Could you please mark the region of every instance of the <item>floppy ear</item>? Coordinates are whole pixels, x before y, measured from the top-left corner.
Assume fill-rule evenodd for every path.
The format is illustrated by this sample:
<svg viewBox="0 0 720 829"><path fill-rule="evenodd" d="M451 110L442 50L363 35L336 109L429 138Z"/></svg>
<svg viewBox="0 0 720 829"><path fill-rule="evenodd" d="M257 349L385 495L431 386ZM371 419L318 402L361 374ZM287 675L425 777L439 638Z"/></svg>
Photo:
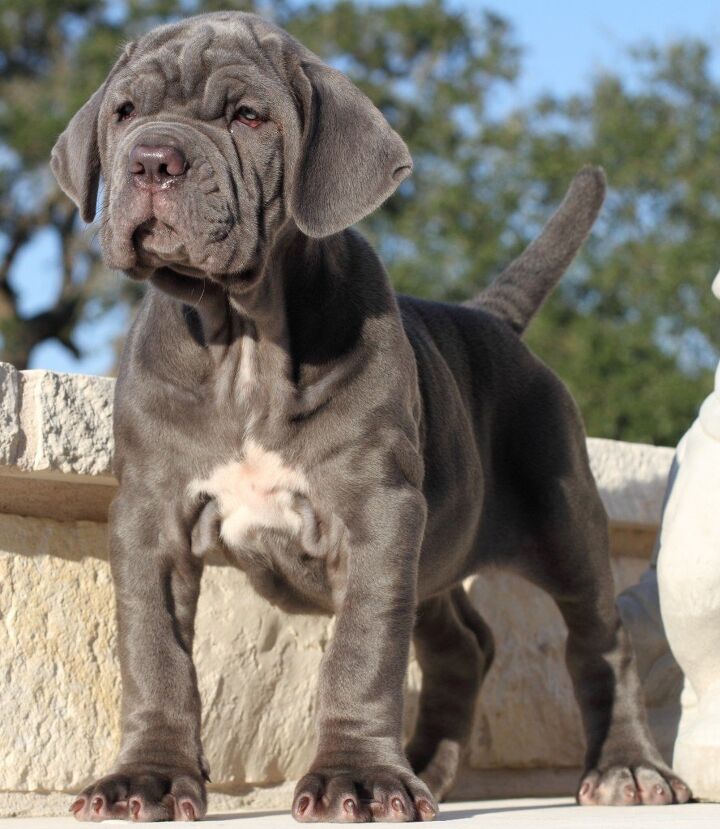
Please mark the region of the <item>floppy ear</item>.
<svg viewBox="0 0 720 829"><path fill-rule="evenodd" d="M127 63L136 48L136 42L130 42L126 46L102 85L73 117L65 130L60 136L51 152L51 168L58 182L63 190L77 206L84 221L90 222L94 219L100 175L100 159L98 141L98 117L108 83Z"/></svg>
<svg viewBox="0 0 720 829"><path fill-rule="evenodd" d="M301 135L295 135L294 130L285 134L286 169L289 174L288 188L290 212L299 228L310 237L322 237L338 232L359 221L379 206L412 171L412 160L405 144L370 100L343 74L322 63L306 61L300 64L295 71L294 88L302 106L304 121Z"/></svg>
<svg viewBox="0 0 720 829"><path fill-rule="evenodd" d="M51 152L51 168L61 188L78 207L83 221L90 222L94 219L100 175L100 161L98 143L98 117L107 84L103 84L73 117L64 132L61 134Z"/></svg>

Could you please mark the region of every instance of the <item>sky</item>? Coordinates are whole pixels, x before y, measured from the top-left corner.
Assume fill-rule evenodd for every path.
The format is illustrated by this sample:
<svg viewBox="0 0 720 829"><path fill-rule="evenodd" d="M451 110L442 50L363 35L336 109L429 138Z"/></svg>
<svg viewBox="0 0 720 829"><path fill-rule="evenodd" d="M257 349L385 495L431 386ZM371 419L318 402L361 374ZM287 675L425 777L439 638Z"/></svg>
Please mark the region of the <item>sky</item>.
<svg viewBox="0 0 720 829"><path fill-rule="evenodd" d="M586 0L500 0L494 3L467 0L457 4L472 11L490 7L513 22L519 40L524 49L523 70L519 86L518 99L549 91L558 94L570 93L584 86L602 68L620 69L627 60L624 53L628 46L649 40L659 44L687 35L701 37L718 45L715 55L715 67L720 71L720 0Z"/></svg>
<svg viewBox="0 0 720 829"><path fill-rule="evenodd" d="M623 69L626 47L645 41L661 44L681 36L698 36L718 44L715 54L715 67L720 77L720 0L524 0L500 0L490 3L479 0L455 0L455 5L476 13L488 7L511 20L523 51L521 78L517 86L506 90L505 99L496 103L509 108L522 104L543 92L564 95L586 87L594 75L604 68ZM48 342L35 349L31 367L75 372L104 373L112 367L115 355L109 341L126 329L129 322L123 312L114 311L78 331L79 345L89 347L89 353L79 361L56 342ZM12 281L22 289L24 311L38 310L46 304L53 290L53 267L54 252L50 243L41 236L29 246L18 263Z"/></svg>

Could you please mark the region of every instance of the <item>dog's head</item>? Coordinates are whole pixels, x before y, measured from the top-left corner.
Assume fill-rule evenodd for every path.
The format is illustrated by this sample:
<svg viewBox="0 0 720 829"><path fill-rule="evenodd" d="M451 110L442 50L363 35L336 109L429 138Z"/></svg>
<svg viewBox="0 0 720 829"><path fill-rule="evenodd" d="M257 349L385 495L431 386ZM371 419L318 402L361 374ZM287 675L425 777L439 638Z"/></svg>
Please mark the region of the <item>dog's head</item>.
<svg viewBox="0 0 720 829"><path fill-rule="evenodd" d="M254 15L227 12L200 16L156 29L127 47L102 86L74 117L52 151L52 168L63 190L75 201L85 221L93 220L100 177L104 180L101 244L107 264L141 278L167 266L184 275L210 275L221 283L233 277L252 280L278 229L289 220L310 237L331 235L360 220L383 202L411 171L412 161L403 142L369 100L342 74L326 65L284 31Z"/></svg>

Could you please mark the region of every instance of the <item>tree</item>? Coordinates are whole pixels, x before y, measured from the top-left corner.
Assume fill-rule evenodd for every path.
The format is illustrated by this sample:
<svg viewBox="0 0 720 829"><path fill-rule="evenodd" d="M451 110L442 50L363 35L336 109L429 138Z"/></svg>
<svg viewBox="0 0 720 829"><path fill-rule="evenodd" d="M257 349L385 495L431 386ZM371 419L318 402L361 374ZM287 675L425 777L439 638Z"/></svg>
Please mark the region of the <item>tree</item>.
<svg viewBox="0 0 720 829"><path fill-rule="evenodd" d="M646 47L633 51L636 69L631 80L604 73L588 93L565 100L543 100L521 119L516 135L516 153L532 162L531 178L552 183L559 180L562 169L588 159L605 166L612 189L602 219L582 263L560 289L530 331L528 340L569 382L582 408L590 434L673 445L689 425L712 385L712 373L719 357L720 331L717 306L709 290L719 264L720 208L715 171L720 144L720 83L712 76L709 47L702 42L686 41L661 49Z"/></svg>
<svg viewBox="0 0 720 829"><path fill-rule="evenodd" d="M3 161L0 171L0 233L4 242L0 270L0 335L2 339L2 359L25 369L35 346L49 338L55 338L78 356L80 352L73 335L78 324L101 303L119 298L100 262L99 252L90 232L81 227L75 209L59 190L48 170L49 150L71 116L100 83L124 35L123 27L111 19L110 4L93 0L69 0L60 4L49 0L6 0L0 20L0 147ZM13 272L24 251L42 234L56 250L56 271L47 277L58 282L48 308L29 314L23 311Z"/></svg>
<svg viewBox="0 0 720 829"><path fill-rule="evenodd" d="M372 8L344 0L331 4L205 0L133 0L123 5L107 0L31 0L7 0L0 21L0 146L6 158L0 178L0 234L5 242L0 271L0 330L2 359L26 368L35 346L53 336L77 355L80 351L74 334L80 321L119 302L135 302L138 290L104 271L92 232L82 227L72 207L49 176L47 165L50 147L71 116L102 81L122 43L150 27L190 13L228 8L264 11L326 57L347 67L413 145L419 169L416 179L371 225L387 251L397 253L396 271L399 284L440 296L448 289L441 280L454 270L449 250L438 256L445 243L430 227L433 217L421 203L426 196L444 214L456 211L471 161L449 161L462 152L464 130L458 120L464 108L466 121L480 121L487 88L497 80L514 77L516 50L507 40L507 23L487 14L476 28L441 0L429 0ZM42 233L52 235L58 252L59 284L52 307L33 314L24 314L13 279L13 269L24 249ZM479 205L491 240L501 231L502 217ZM437 261L433 271L420 273L415 264L434 255ZM425 242L411 242L413 229L426 226ZM434 119L434 107L443 107L449 117ZM404 254L392 239L408 241ZM456 181L450 188L447 175Z"/></svg>
<svg viewBox="0 0 720 829"><path fill-rule="evenodd" d="M70 0L60 7L51 0L7 0L0 21L0 236L0 333L3 357L23 368L38 343L53 336L75 351L78 322L116 303L134 304L137 289L101 268L97 246L50 178L46 164L51 144L71 115L100 83L123 41L154 25L191 12L231 7L258 10L273 17L316 52L347 73L368 93L407 141L415 161L415 173L363 227L381 251L398 290L437 298L462 299L479 290L533 237L578 167L587 161L605 164L612 185L607 207L590 245L527 335L531 344L571 384L593 435L673 443L686 427L709 384L709 368L718 346L708 289L719 217L711 170L720 144L718 86L710 73L707 46L682 42L664 52L649 48L637 52L631 78L602 75L588 89L566 100L543 99L517 112L499 112L488 104L519 77L521 55L509 23L492 12L465 13L449 0L374 3L337 0L333 2L193 0ZM54 306L35 314L22 313L13 281L13 264L38 233L52 233L57 240L60 284Z"/></svg>

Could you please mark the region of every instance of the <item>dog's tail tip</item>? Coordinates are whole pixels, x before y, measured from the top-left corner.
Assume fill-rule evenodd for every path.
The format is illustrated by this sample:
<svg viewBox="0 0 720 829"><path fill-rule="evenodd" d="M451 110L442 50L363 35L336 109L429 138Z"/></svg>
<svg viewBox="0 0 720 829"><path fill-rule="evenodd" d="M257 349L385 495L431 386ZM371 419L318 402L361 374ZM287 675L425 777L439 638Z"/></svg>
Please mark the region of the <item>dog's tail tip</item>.
<svg viewBox="0 0 720 829"><path fill-rule="evenodd" d="M604 168L598 165L585 164L574 177L570 185L566 198L570 198L575 190L586 199L595 207L596 215L599 211L605 199L607 188L607 177Z"/></svg>
<svg viewBox="0 0 720 829"><path fill-rule="evenodd" d="M522 333L572 261L587 237L599 213L605 198L607 186L606 176L603 167L586 164L574 177L562 202L536 239L497 278L491 285L469 304L484 309L506 321L518 334Z"/></svg>

